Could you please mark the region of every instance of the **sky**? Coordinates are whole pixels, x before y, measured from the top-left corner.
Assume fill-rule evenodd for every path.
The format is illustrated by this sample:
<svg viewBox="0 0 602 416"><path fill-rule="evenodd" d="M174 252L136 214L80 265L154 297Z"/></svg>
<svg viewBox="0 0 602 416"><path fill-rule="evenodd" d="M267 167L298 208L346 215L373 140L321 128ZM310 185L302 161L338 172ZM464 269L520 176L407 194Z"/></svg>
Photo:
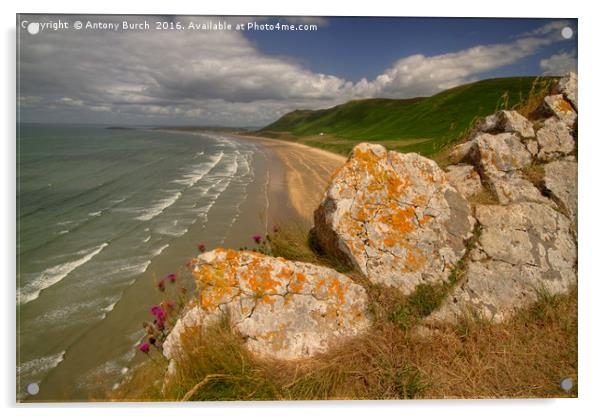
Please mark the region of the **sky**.
<svg viewBox="0 0 602 416"><path fill-rule="evenodd" d="M266 17L34 15L19 15L17 24L17 92L18 120L24 122L76 123L161 126L172 125L255 127L266 125L291 110L327 108L350 100L376 97L403 98L432 95L455 86L487 78L517 76L560 75L577 68L577 19L518 19L358 17ZM260 25L315 25L316 30L293 31L249 29L248 23ZM231 30L201 30L189 27L218 22L232 25ZM87 22L104 24L104 28L86 28ZM124 30L123 21L141 26ZM74 29L76 20L83 23L83 29Z"/></svg>

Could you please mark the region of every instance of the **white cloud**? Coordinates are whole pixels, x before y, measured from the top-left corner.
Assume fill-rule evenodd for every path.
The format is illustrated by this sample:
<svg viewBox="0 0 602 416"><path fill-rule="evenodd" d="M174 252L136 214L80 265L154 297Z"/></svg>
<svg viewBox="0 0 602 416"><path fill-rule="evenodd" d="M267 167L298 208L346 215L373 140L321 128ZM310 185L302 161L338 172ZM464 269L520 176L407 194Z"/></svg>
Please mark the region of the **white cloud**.
<svg viewBox="0 0 602 416"><path fill-rule="evenodd" d="M433 56L415 55L402 58L373 80L363 79L355 84L337 76L312 72L296 61L264 54L239 31L168 31L122 32L56 31L21 37L20 87L22 96L39 98L21 100L24 109L64 120L100 120L96 117L111 117L120 122L179 123L245 125L260 125L271 121L288 111L298 108L324 108L356 98L382 96L403 98L429 95L453 86L478 79L479 75L497 68L512 64L539 51L542 47L561 40L556 26L547 25L529 34L516 37L509 43L476 46L465 50ZM320 17L282 18L299 22L323 24ZM226 18L232 23L243 23L266 18ZM119 22L122 18L103 15L102 20ZM202 17L203 21L218 21L224 18ZM193 18L177 17L184 25ZM92 18L72 16L70 20L87 20ZM145 17L129 17L130 22Z"/></svg>
<svg viewBox="0 0 602 416"><path fill-rule="evenodd" d="M561 76L571 71L577 71L577 64L576 51L573 50L569 52L560 52L540 61L540 67L545 75Z"/></svg>

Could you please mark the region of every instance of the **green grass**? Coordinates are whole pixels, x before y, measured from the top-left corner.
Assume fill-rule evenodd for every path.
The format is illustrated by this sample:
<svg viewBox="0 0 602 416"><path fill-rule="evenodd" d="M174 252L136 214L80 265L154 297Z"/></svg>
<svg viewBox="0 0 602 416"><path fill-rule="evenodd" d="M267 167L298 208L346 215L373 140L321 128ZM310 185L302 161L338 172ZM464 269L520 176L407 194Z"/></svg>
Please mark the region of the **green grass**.
<svg viewBox="0 0 602 416"><path fill-rule="evenodd" d="M300 141L306 144L346 155L357 142L366 141L381 143L391 150L398 150L404 152L417 152L424 155L433 155L462 136L476 119L492 113L499 109L512 109L524 105L533 94L546 87L551 78L515 77L484 80L456 87L427 98L399 99L388 99L380 98L351 101L333 108L318 110L297 110L285 115L273 123L259 130L258 134L269 137Z"/></svg>

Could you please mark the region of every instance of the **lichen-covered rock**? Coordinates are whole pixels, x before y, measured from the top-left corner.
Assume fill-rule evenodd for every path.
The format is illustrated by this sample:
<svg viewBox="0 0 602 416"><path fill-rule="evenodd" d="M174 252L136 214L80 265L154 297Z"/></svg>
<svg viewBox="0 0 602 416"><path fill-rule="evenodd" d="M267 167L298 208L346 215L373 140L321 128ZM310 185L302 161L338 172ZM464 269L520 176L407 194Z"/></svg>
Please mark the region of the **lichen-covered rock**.
<svg viewBox="0 0 602 416"><path fill-rule="evenodd" d="M481 133L475 137L475 149L473 153L474 162L484 178L487 179L503 176L508 173L514 172L528 166L531 162L531 155L522 143L519 137L513 133L503 133L495 135L485 133Z"/></svg>
<svg viewBox="0 0 602 416"><path fill-rule="evenodd" d="M464 198L468 198L477 194L483 190L483 189L479 175L472 165L451 165L446 168L446 175L447 179L460 193Z"/></svg>
<svg viewBox="0 0 602 416"><path fill-rule="evenodd" d="M518 203L506 206L480 205L476 207L476 217L482 227L480 239L469 258L465 280L455 288L438 310L428 317L427 323L448 322L456 322L464 316L475 314L495 322L499 322L513 315L517 309L528 305L536 300L542 289L552 294L567 293L577 280L575 267L577 256L576 246L570 231L570 221L563 215L551 208L542 204L532 203Z"/></svg>
<svg viewBox="0 0 602 416"><path fill-rule="evenodd" d="M575 142L570 130L565 123L555 117L551 117L546 119L542 126L537 132L537 141L539 145L539 149L538 158L544 161L548 161L570 153L574 150Z"/></svg>
<svg viewBox="0 0 602 416"><path fill-rule="evenodd" d="M555 116L569 127L572 128L577 120L577 114L569 102L565 100L562 94L556 94L544 97L541 112L546 115Z"/></svg>
<svg viewBox="0 0 602 416"><path fill-rule="evenodd" d="M315 212L315 234L320 245L328 252L351 263L364 273L370 281L398 288L407 294L412 292L417 285L445 280L454 264L461 258L465 251L464 241L471 236L473 221L468 204L462 196L447 180L444 173L435 162L414 153L404 154L386 150L383 146L363 143L354 148L348 160L334 176L321 204Z"/></svg>
<svg viewBox="0 0 602 416"><path fill-rule="evenodd" d="M573 72L569 72L569 73L560 79L558 85L558 91L563 94L566 99L572 104L575 110L578 110L578 81L577 74Z"/></svg>
<svg viewBox="0 0 602 416"><path fill-rule="evenodd" d="M501 204L506 205L515 202L539 202L555 208L554 202L541 194L540 190L536 188L533 184L522 176L519 171L500 177L492 177L488 182L491 190Z"/></svg>
<svg viewBox="0 0 602 416"><path fill-rule="evenodd" d="M578 201L577 188L577 174L578 170L576 161L566 160L561 160L548 163L544 167L544 183L546 188L549 189L553 196L567 211L575 225L577 222L577 205Z"/></svg>
<svg viewBox="0 0 602 416"><path fill-rule="evenodd" d="M186 328L205 325L222 317L227 317L232 328L240 334L251 351L261 356L288 359L307 357L326 350L333 341L343 337L357 335L369 327L370 319L366 312L367 298L365 290L346 276L326 267L267 256L253 252L216 249L200 255L193 263L193 275L196 280L199 295L180 318L168 336L163 347L165 357L172 361L172 369L181 347L181 337L186 335Z"/></svg>
<svg viewBox="0 0 602 416"><path fill-rule="evenodd" d="M479 122L476 127L476 131L491 133L515 133L524 138L531 138L535 136L535 134L532 123L526 118L515 111L502 110L486 117Z"/></svg>

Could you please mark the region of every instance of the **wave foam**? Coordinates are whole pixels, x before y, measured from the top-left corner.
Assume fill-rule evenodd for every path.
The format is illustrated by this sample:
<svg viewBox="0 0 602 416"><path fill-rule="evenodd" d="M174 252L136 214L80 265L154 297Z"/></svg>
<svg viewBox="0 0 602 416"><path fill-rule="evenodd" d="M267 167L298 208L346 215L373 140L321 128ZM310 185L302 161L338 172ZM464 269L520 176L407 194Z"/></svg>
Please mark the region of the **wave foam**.
<svg viewBox="0 0 602 416"><path fill-rule="evenodd" d="M154 206L142 212L145 213L135 218L142 221L148 221L154 218L162 213L163 211L171 206L181 197L182 193L178 191L169 197L161 200Z"/></svg>
<svg viewBox="0 0 602 416"><path fill-rule="evenodd" d="M19 304L25 304L39 298L40 292L54 285L59 282L76 269L89 261L103 250L109 243L104 243L88 251L83 257L76 260L51 267L38 274L38 277L17 291L17 300Z"/></svg>

